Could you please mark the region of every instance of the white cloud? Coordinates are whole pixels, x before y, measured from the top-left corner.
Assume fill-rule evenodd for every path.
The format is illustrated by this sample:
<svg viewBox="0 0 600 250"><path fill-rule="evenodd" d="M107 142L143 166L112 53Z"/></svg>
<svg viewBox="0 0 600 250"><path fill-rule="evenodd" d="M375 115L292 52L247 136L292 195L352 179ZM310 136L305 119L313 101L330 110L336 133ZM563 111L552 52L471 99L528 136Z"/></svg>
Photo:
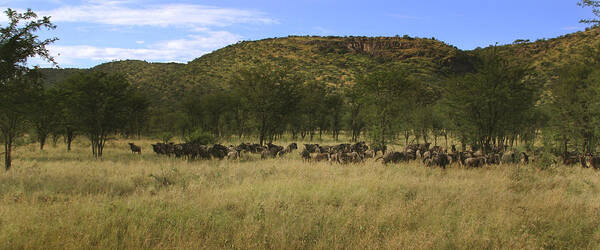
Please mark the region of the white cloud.
<svg viewBox="0 0 600 250"><path fill-rule="evenodd" d="M137 41L134 43L139 44L143 44L146 42L142 40L138 40L140 41Z"/></svg>
<svg viewBox="0 0 600 250"><path fill-rule="evenodd" d="M128 59L143 60L157 62L187 62L221 47L241 41L242 37L226 31L210 31L203 35L190 35L185 39L169 40L149 45L145 48L139 48L135 49L129 48L101 47L84 45L72 46L66 46L52 45L48 47L51 53L61 67L69 67L74 65L81 60L92 60L98 63L106 62L116 60L123 60ZM42 66L48 66L41 61L36 59L31 61L32 66L38 64Z"/></svg>
<svg viewBox="0 0 600 250"><path fill-rule="evenodd" d="M572 31L578 30L582 30L584 29L583 27L575 26L566 26L568 27L564 27L560 28L563 30Z"/></svg>
<svg viewBox="0 0 600 250"><path fill-rule="evenodd" d="M192 4L162 4L139 7L129 7L128 3L133 1L89 1L86 4L73 6L63 6L47 11L38 11L39 16L51 16L53 22L82 22L113 25L134 26L156 26L163 27L177 25L200 26L216 26L220 27L227 26L239 23L276 23L276 20L266 17L264 13L256 11L230 8L223 8Z"/></svg>

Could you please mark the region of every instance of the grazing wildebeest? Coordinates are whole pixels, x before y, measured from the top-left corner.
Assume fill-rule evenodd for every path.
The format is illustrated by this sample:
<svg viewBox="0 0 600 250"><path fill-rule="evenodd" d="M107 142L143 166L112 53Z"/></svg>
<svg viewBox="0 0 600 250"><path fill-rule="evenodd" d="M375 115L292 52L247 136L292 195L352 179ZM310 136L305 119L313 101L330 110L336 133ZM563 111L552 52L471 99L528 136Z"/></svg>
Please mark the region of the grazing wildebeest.
<svg viewBox="0 0 600 250"><path fill-rule="evenodd" d="M434 152L431 157L424 160L424 163L429 167L435 166L439 166L445 169L446 167L450 162L448 155L447 155L443 152Z"/></svg>
<svg viewBox="0 0 600 250"><path fill-rule="evenodd" d="M287 146L287 147L282 150L278 152L277 151L277 156L280 157L282 157L284 155L292 152L298 148L296 143L292 143Z"/></svg>
<svg viewBox="0 0 600 250"><path fill-rule="evenodd" d="M346 164L351 163L359 163L363 161L363 159L359 153L357 152L352 152L348 153L338 153L337 156L338 160L342 163Z"/></svg>
<svg viewBox="0 0 600 250"><path fill-rule="evenodd" d="M300 154L302 159L306 161L311 159L310 152L306 149L304 149Z"/></svg>
<svg viewBox="0 0 600 250"><path fill-rule="evenodd" d="M373 149L376 155L377 155L378 152L382 152L382 155L385 155L387 152L387 146L385 145L374 145L370 148L372 148L372 151Z"/></svg>
<svg viewBox="0 0 600 250"><path fill-rule="evenodd" d="M384 164L393 163L398 163L402 161L408 161L409 159L409 157L407 153L403 152L390 152L388 153L387 153L381 157L377 158L376 161L380 159L382 159L382 163Z"/></svg>
<svg viewBox="0 0 600 250"><path fill-rule="evenodd" d="M240 155L240 152L236 150L228 152L227 157L228 160L235 160L239 159Z"/></svg>
<svg viewBox="0 0 600 250"><path fill-rule="evenodd" d="M310 153L317 153L315 152L319 149L319 145L317 144L304 144L306 150Z"/></svg>
<svg viewBox="0 0 600 250"><path fill-rule="evenodd" d="M132 153L136 153L141 154L141 147L136 145L133 143L128 143L132 152Z"/></svg>
<svg viewBox="0 0 600 250"><path fill-rule="evenodd" d="M331 156L327 153L320 153L316 154L313 158L313 160L318 161L329 161L329 156Z"/></svg>
<svg viewBox="0 0 600 250"><path fill-rule="evenodd" d="M509 164L516 163L516 155L514 151L505 151L502 156L501 158L501 162L504 164Z"/></svg>
<svg viewBox="0 0 600 250"><path fill-rule="evenodd" d="M524 164L528 164L529 162L529 156L524 152L522 152L521 155L521 163Z"/></svg>
<svg viewBox="0 0 600 250"><path fill-rule="evenodd" d="M465 159L464 164L465 166L470 168L473 167L478 168L476 167L481 167L486 164L486 158L484 157L473 157Z"/></svg>
<svg viewBox="0 0 600 250"><path fill-rule="evenodd" d="M366 143L366 142L362 141L364 142L358 142L352 145L351 147L351 151L356 152L360 154L364 154L369 148Z"/></svg>
<svg viewBox="0 0 600 250"><path fill-rule="evenodd" d="M213 145L209 150L210 154L213 158L217 158L221 160L225 158L227 156L228 152L228 148L224 146L219 144L218 144Z"/></svg>
<svg viewBox="0 0 600 250"><path fill-rule="evenodd" d="M595 169L599 169L600 167L600 157L597 157L590 154L586 154L586 156L581 160L582 164L581 162L582 167L586 168L590 168L591 167Z"/></svg>
<svg viewBox="0 0 600 250"><path fill-rule="evenodd" d="M337 163L341 163L340 158L340 157L342 153L332 153L331 155L330 153L329 161L332 162Z"/></svg>
<svg viewBox="0 0 600 250"><path fill-rule="evenodd" d="M371 149L372 150L368 150L363 154L363 158L373 158L377 155L375 155L375 151Z"/></svg>

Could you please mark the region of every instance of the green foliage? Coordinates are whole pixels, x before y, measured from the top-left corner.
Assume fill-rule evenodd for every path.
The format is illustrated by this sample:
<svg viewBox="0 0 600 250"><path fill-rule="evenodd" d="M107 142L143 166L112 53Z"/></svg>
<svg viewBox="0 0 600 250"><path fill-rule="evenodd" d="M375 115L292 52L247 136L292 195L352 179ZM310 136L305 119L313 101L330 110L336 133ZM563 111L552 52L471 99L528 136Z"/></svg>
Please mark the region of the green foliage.
<svg viewBox="0 0 600 250"><path fill-rule="evenodd" d="M600 56L597 55L600 51L600 43L593 47L588 47L577 54L585 55L583 59L575 58L558 70L555 80L551 82L550 86L549 101L546 107L553 118L549 125L556 134L556 140L560 141L564 152L568 152L568 145L574 145L576 150L581 149L581 153L591 153L595 151L596 147L599 143L600 133L597 128L600 127L600 102L597 97L600 93Z"/></svg>
<svg viewBox="0 0 600 250"><path fill-rule="evenodd" d="M494 49L483 53L481 63L476 67L477 71L450 80L446 86L446 93L444 97L447 118L452 122L452 128L463 138L476 145L492 145L497 139L520 134L528 129L532 122L535 111L535 105L538 98L538 88L535 82L529 79L529 68L512 64L498 55Z"/></svg>
<svg viewBox="0 0 600 250"><path fill-rule="evenodd" d="M48 16L37 20L37 15L29 9L24 13L19 13L13 10L9 9L5 12L8 18L8 23L5 27L0 26L0 130L3 138L5 154L5 168L8 170L11 166L11 153L13 145L13 141L22 133L26 126L26 119L33 105L33 101L37 91L41 89L38 75L30 72L26 65L27 60L32 57L37 56L50 62L54 62L47 49L46 46L56 41L56 38L40 40L36 33L42 29L46 29L50 30L55 28Z"/></svg>
<svg viewBox="0 0 600 250"><path fill-rule="evenodd" d="M217 141L215 137L209 133L201 130L195 130L195 131L186 136L184 139L186 143L191 143L203 145L210 145L216 143Z"/></svg>
<svg viewBox="0 0 600 250"><path fill-rule="evenodd" d="M89 72L76 75L71 77L61 86L66 92L67 111L80 129L90 140L92 144L92 151L95 157L101 157L104 146L109 137L118 132L123 132L134 119L131 118L137 113L144 112L146 107L144 98L139 96L122 75L115 74L109 75L104 73L94 72Z"/></svg>
<svg viewBox="0 0 600 250"><path fill-rule="evenodd" d="M402 122L401 115L407 113L413 106L416 101L416 97L419 92L417 89L418 86L414 79L410 78L409 72L403 69L379 70L369 74L363 78L355 85L356 91L362 93L361 101L366 107L364 111L367 115L372 132L371 137L382 145L386 145L390 137L398 131L396 125Z"/></svg>
<svg viewBox="0 0 600 250"><path fill-rule="evenodd" d="M63 100L63 97L60 90L56 88L50 88L45 90L41 89L34 94L36 95L32 98L33 106L29 114L29 118L34 127L41 150L43 150L47 137L52 133L58 133L63 117L62 113L63 111L61 104Z"/></svg>
<svg viewBox="0 0 600 250"><path fill-rule="evenodd" d="M233 90L236 92L236 96L240 98L249 105L249 110L256 118L258 129L259 139L261 144L268 139L272 140L273 136L283 132L285 122L297 107L297 104L300 99L300 86L303 82L302 77L292 73L287 69L281 66L267 65L262 65L255 68L242 70L236 74L235 78L231 83Z"/></svg>
<svg viewBox="0 0 600 250"><path fill-rule="evenodd" d="M588 7L592 8L592 12L596 17L600 17L600 1L596 0L579 0L581 1L577 4L583 7ZM596 19L583 19L579 22L583 23L594 24L600 24L600 20Z"/></svg>
<svg viewBox="0 0 600 250"><path fill-rule="evenodd" d="M169 143L174 137L173 133L169 132L162 132L157 135L156 134L156 138L160 140L161 142L165 143Z"/></svg>

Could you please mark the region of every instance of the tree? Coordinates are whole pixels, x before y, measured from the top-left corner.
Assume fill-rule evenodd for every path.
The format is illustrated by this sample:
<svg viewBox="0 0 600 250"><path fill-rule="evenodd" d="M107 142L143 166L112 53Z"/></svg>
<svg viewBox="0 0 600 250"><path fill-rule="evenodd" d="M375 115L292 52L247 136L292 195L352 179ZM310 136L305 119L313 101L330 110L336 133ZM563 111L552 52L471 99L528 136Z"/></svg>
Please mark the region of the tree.
<svg viewBox="0 0 600 250"><path fill-rule="evenodd" d="M554 79L550 84L550 102L547 108L551 117L550 126L556 134L556 140L561 142L561 148L564 155L568 154L568 145L573 145L578 148L581 147L581 153L594 153L596 146L600 137L600 131L596 128L600 127L600 101L597 97L600 93L600 56L598 56L600 49L600 44L594 48L590 47L585 48L583 52L573 53L573 55L580 55L580 59L576 57L559 69Z"/></svg>
<svg viewBox="0 0 600 250"><path fill-rule="evenodd" d="M12 160L11 155L15 140L19 136L27 129L29 115L34 107L33 101L41 87L38 76L31 72L25 75L14 78L0 85L0 130L2 134L2 139L4 143L5 165L5 169L9 170L12 164Z"/></svg>
<svg viewBox="0 0 600 250"><path fill-rule="evenodd" d="M466 74L452 79L447 83L444 101L447 116L455 132L463 139L480 146L490 146L494 144L498 145L506 136L521 133L521 128L531 121L528 117L534 112L536 102L539 96L537 90L539 89L529 77L529 68L518 64L512 64L498 55L495 48L491 48L481 56L481 61L476 67L476 72Z"/></svg>
<svg viewBox="0 0 600 250"><path fill-rule="evenodd" d="M293 74L288 70L279 66L267 65L261 65L254 68L239 71L231 82L232 87L248 106L250 111L256 119L258 128L259 140L261 145L268 139L272 139L276 132L281 129L287 117L297 108L297 104L300 99L300 85L304 80L297 75Z"/></svg>
<svg viewBox="0 0 600 250"><path fill-rule="evenodd" d="M396 133L394 124L398 122L397 118L400 113L411 111L410 107L414 100L416 87L415 81L409 77L408 71L401 69L385 69L376 71L359 80L356 86L358 92L363 93L362 100L366 107L371 117L372 138L380 145L386 145L389 138Z"/></svg>
<svg viewBox="0 0 600 250"><path fill-rule="evenodd" d="M98 72L90 72L88 73L81 73L71 77L65 82L63 87L66 92L67 111L90 141L92 146L92 152L95 157L102 157L104 146L109 137L122 130L126 129L133 115L140 112L145 112L145 106L138 104L139 96L131 86L124 76L119 74L109 74Z"/></svg>
<svg viewBox="0 0 600 250"><path fill-rule="evenodd" d="M49 134L57 132L61 121L62 112L61 107L61 98L59 90L53 87L52 89L40 90L32 97L33 105L30 114L30 120L32 123L35 130L38 141L40 145L40 150L43 150L48 136Z"/></svg>
<svg viewBox="0 0 600 250"><path fill-rule="evenodd" d="M586 7L591 7L593 13L596 17L600 17L600 1L596 0L581 0L578 4L579 6ZM579 22L583 23L594 24L600 24L600 20L598 19L583 19Z"/></svg>
<svg viewBox="0 0 600 250"><path fill-rule="evenodd" d="M46 29L50 30L55 28L48 16L37 20L37 15L29 9L24 13L19 13L9 9L5 12L8 17L8 25L4 27L0 26L0 132L2 133L5 149L5 169L9 170L12 164L11 154L14 144L14 140L21 134L25 127L27 119L26 119L32 105L31 101L34 95L32 91L39 91L39 77L34 74L30 73L26 65L28 59L32 57L37 56L54 64L54 61L46 47L58 39L54 38L41 40L35 33L42 29Z"/></svg>
<svg viewBox="0 0 600 250"><path fill-rule="evenodd" d="M365 109L365 105L362 99L362 93L356 84L352 87L345 89L345 93L347 101L347 106L348 110L347 117L347 123L350 130L352 136L350 141L354 142L358 141L359 137L366 126L366 121L364 109Z"/></svg>

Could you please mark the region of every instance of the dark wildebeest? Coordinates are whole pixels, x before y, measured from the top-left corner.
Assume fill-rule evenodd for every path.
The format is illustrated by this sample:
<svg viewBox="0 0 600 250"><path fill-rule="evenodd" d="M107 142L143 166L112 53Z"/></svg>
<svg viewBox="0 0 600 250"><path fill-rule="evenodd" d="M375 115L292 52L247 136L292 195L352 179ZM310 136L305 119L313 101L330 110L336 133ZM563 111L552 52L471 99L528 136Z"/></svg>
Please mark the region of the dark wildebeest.
<svg viewBox="0 0 600 250"><path fill-rule="evenodd" d="M447 154L443 152L434 152L430 158L424 160L424 163L429 167L435 166L439 166L443 168L444 170L446 167L446 165L450 164L450 160Z"/></svg>
<svg viewBox="0 0 600 250"><path fill-rule="evenodd" d="M529 162L529 156L524 152L522 152L521 155L521 163L524 164L528 164Z"/></svg>
<svg viewBox="0 0 600 250"><path fill-rule="evenodd" d="M298 148L296 143L291 143L285 148L277 153L278 158L279 157L282 157L284 155L292 152Z"/></svg>
<svg viewBox="0 0 600 250"><path fill-rule="evenodd" d="M590 168L591 167L595 169L599 169L600 167L600 157L597 157L590 154L588 154L581 160L582 164L581 162L582 167L586 168Z"/></svg>
<svg viewBox="0 0 600 250"><path fill-rule="evenodd" d="M473 158L469 158L465 159L464 164L465 166L470 168L473 167L478 168L476 167L481 167L486 164L486 158L484 157L471 157Z"/></svg>
<svg viewBox="0 0 600 250"><path fill-rule="evenodd" d="M338 159L337 160L344 164L353 163L359 163L363 161L363 159L359 153L357 152L352 152L348 153L338 153L337 156Z"/></svg>
<svg viewBox="0 0 600 250"><path fill-rule="evenodd" d="M225 158L227 156L228 152L228 148L224 146L219 144L218 144L213 145L209 150L210 154L213 158L217 158L221 160Z"/></svg>
<svg viewBox="0 0 600 250"><path fill-rule="evenodd" d="M311 159L311 157L309 151L306 149L304 149L300 154L302 159L306 161Z"/></svg>
<svg viewBox="0 0 600 250"><path fill-rule="evenodd" d="M410 157L409 157L408 153L404 152L390 152L388 153L387 153L381 157L377 158L376 161L380 159L382 159L382 163L384 164L393 163L398 163L404 161L409 161Z"/></svg>
<svg viewBox="0 0 600 250"><path fill-rule="evenodd" d="M505 151L502 156L501 158L501 162L504 164L511 164L516 163L516 155L514 151Z"/></svg>
<svg viewBox="0 0 600 250"><path fill-rule="evenodd" d="M136 145L133 143L128 143L132 152L132 153L136 153L141 154L141 147Z"/></svg>
<svg viewBox="0 0 600 250"><path fill-rule="evenodd" d="M351 151L356 152L360 154L364 154L369 148L365 142L364 141L362 142L358 142L352 145L351 147Z"/></svg>
<svg viewBox="0 0 600 250"><path fill-rule="evenodd" d="M385 145L375 145L371 146L372 149L375 153L376 156L378 152L382 152L382 155L385 155L387 152L387 146Z"/></svg>
<svg viewBox="0 0 600 250"><path fill-rule="evenodd" d="M319 145L317 144L304 144L306 150L310 153L316 153L319 148Z"/></svg>

